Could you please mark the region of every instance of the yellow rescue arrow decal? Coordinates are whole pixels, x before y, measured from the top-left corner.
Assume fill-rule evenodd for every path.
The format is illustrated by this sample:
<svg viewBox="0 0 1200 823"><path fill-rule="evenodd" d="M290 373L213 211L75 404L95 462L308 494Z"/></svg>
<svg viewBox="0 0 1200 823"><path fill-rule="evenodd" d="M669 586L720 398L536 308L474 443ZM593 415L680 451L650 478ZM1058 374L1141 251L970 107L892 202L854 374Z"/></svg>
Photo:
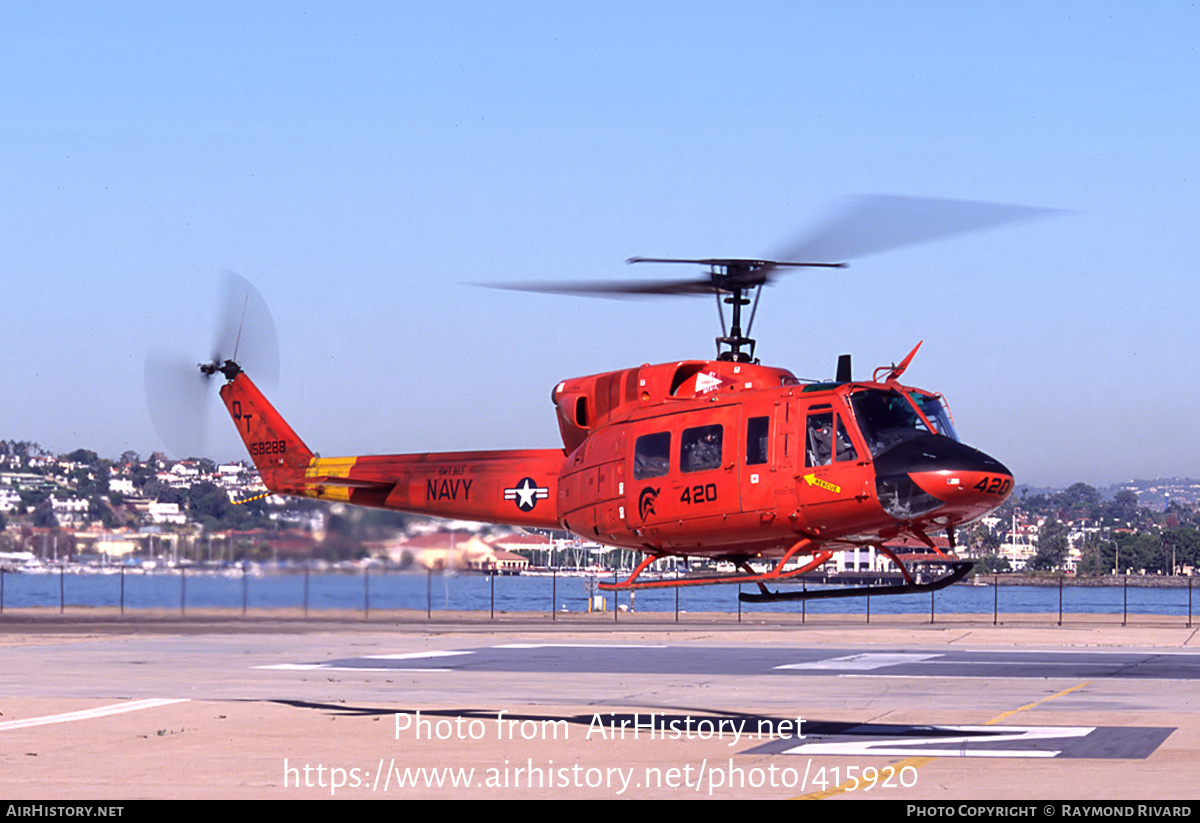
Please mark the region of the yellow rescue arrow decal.
<svg viewBox="0 0 1200 823"><path fill-rule="evenodd" d="M805 482L810 486L816 485L818 487L836 494L841 492L840 486L818 478L813 474L804 475Z"/></svg>

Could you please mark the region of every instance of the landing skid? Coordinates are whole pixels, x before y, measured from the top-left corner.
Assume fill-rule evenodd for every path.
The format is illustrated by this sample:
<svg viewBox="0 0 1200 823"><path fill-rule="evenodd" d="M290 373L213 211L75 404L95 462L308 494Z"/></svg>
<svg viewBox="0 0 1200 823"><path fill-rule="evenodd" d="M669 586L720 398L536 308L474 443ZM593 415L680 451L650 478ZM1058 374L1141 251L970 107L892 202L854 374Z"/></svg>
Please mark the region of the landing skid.
<svg viewBox="0 0 1200 823"><path fill-rule="evenodd" d="M798 601L854 597L873 595L895 595L940 590L964 578L975 565L970 561L951 561L949 572L934 580L925 583L907 582L902 584L866 586L850 586L786 592L764 590L759 592L744 592L739 594L739 599L744 602L758 603L784 601Z"/></svg>
<svg viewBox="0 0 1200 823"><path fill-rule="evenodd" d="M929 582L918 582L896 552L881 544L872 544L879 554L893 561L903 576L905 582L900 584L840 587L786 592L771 591L766 584L795 579L819 567L832 558L834 550L826 548L808 538L801 539L785 552L773 568L765 572L756 572L744 558L737 562L743 573L638 582L639 575L658 558L654 555L648 555L625 581L599 584L601 590L615 592L675 588L691 586L748 583L757 585L759 593L739 593L742 602L765 602L826 599L878 595L893 595L939 590L962 579L975 566L973 562L959 560L940 551L924 532L914 531L915 535L928 546L930 553L909 561L949 567L945 574ZM811 553L811 559L802 566L784 571L786 565L792 558Z"/></svg>
<svg viewBox="0 0 1200 823"><path fill-rule="evenodd" d="M598 587L603 591L631 591L706 585L717 585L733 583L754 583L762 587L765 582L773 582L795 577L813 570L828 561L835 553L828 550L816 550L811 541L804 539L799 541L786 552L773 569L765 573L755 572L744 560L741 564L744 573L681 578L668 580L638 582L637 578L657 557L653 555L646 557L643 561L625 581L617 583L599 583ZM784 566L794 556L803 552L813 552L813 557L808 563L798 568L784 571Z"/></svg>

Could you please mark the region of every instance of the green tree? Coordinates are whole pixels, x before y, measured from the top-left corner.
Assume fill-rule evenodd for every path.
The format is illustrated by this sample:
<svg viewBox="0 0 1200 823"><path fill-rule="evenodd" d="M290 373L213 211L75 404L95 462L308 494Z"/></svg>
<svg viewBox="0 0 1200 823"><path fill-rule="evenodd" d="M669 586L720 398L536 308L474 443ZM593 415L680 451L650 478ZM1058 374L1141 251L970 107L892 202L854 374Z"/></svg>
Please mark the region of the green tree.
<svg viewBox="0 0 1200 823"><path fill-rule="evenodd" d="M999 573L1006 573L1011 571L1011 565L1007 559L996 554L988 554L975 559L975 566L971 573L977 575Z"/></svg>
<svg viewBox="0 0 1200 823"><path fill-rule="evenodd" d="M1113 545L1111 541L1105 538L1098 531L1087 534L1081 547L1081 556L1078 570L1080 574L1108 574L1113 566Z"/></svg>
<svg viewBox="0 0 1200 823"><path fill-rule="evenodd" d="M54 513L52 503L48 497L35 508L33 516L33 526L41 528L49 528L56 529L59 525L55 514Z"/></svg>
<svg viewBox="0 0 1200 823"><path fill-rule="evenodd" d="M1136 573L1144 570L1149 573L1161 573L1165 569L1162 539L1145 531L1122 535L1117 538L1121 571L1131 569Z"/></svg>
<svg viewBox="0 0 1200 823"><path fill-rule="evenodd" d="M1088 484L1077 482L1055 496L1055 502L1066 512L1069 519L1089 518L1094 520L1100 516L1102 509L1102 499L1098 490Z"/></svg>
<svg viewBox="0 0 1200 823"><path fill-rule="evenodd" d="M100 461L98 454L93 451L80 448L63 456L63 459L71 462L89 466L97 465Z"/></svg>
<svg viewBox="0 0 1200 823"><path fill-rule="evenodd" d="M220 521L227 515L232 505L224 491L212 483L205 481L194 485L187 491L187 502L190 510L196 518Z"/></svg>
<svg viewBox="0 0 1200 823"><path fill-rule="evenodd" d="M1135 491L1124 489L1117 493L1106 508L1106 515L1116 521L1128 524L1134 523L1138 517L1138 497Z"/></svg>
<svg viewBox="0 0 1200 823"><path fill-rule="evenodd" d="M1044 521L1039 531L1037 546L1037 552L1031 560L1030 564L1034 570L1047 570L1062 569L1068 547L1068 526L1053 516Z"/></svg>

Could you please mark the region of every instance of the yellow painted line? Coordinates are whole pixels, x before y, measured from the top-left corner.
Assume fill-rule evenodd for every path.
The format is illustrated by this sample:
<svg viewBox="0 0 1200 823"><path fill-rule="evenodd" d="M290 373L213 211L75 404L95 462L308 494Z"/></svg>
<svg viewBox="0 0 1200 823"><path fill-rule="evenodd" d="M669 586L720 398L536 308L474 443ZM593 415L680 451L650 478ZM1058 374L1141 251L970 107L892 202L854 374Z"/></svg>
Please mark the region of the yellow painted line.
<svg viewBox="0 0 1200 823"><path fill-rule="evenodd" d="M1011 711L1003 713L995 718L984 723L983 725L994 725L999 723L1011 716L1020 712L1035 708L1049 701L1076 691L1085 687L1091 685L1092 681L1087 681L1027 705Z"/></svg>
<svg viewBox="0 0 1200 823"><path fill-rule="evenodd" d="M1092 681L1087 681L1016 709L1005 712L987 721L981 725L995 725L1018 713L1038 707L1050 701L1091 685ZM849 783L844 783L830 789L793 798L800 800L812 800L823 799L845 793L852 790ZM891 765L897 774L907 767L916 769L940 758L932 757L914 757L905 759Z"/></svg>

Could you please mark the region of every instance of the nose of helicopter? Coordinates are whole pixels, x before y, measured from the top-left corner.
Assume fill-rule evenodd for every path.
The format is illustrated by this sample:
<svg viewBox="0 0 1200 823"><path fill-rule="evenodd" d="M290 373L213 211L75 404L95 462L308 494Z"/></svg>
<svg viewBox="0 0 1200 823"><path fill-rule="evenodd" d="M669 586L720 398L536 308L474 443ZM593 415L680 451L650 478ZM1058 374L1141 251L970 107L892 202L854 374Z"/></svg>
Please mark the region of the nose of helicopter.
<svg viewBox="0 0 1200 823"><path fill-rule="evenodd" d="M950 438L938 435L925 435L900 443L875 459L877 498L886 512L897 519L908 521L930 515L956 523L974 519L1000 506L1011 493L1014 484L1011 471L995 458Z"/></svg>

